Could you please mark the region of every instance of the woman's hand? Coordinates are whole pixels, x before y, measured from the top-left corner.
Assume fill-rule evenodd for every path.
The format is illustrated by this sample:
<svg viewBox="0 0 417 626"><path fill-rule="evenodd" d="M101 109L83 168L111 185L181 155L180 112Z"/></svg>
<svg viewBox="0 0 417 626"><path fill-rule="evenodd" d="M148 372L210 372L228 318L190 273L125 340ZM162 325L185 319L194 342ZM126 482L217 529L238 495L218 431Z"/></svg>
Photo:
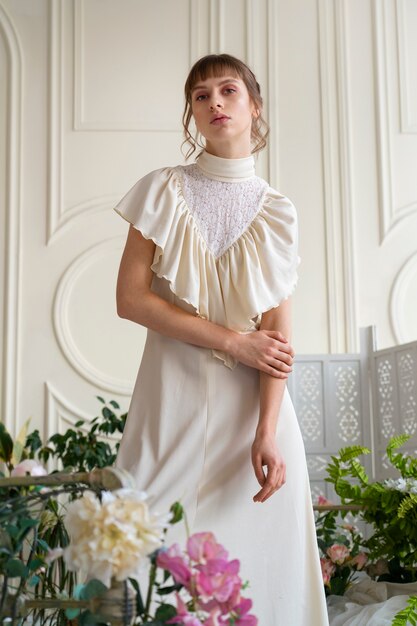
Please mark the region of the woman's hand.
<svg viewBox="0 0 417 626"><path fill-rule="evenodd" d="M256 477L262 488L253 498L253 502L263 502L279 489L286 482L286 466L284 460L279 451L273 434L256 435L251 450L252 462L255 472ZM266 464L267 472L266 477L263 468Z"/></svg>
<svg viewBox="0 0 417 626"><path fill-rule="evenodd" d="M249 366L256 368L277 378L287 378L292 369L294 350L282 333L278 331L270 330L259 330L244 334L237 334L236 338L233 343L231 355L239 361Z"/></svg>

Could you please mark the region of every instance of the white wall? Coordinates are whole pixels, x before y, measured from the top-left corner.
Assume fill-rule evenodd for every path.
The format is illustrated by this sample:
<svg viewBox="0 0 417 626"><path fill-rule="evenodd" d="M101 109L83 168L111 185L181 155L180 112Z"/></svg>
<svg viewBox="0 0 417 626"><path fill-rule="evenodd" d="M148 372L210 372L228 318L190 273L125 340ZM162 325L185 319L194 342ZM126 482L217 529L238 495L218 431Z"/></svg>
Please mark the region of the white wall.
<svg viewBox="0 0 417 626"><path fill-rule="evenodd" d="M110 208L140 176L154 168L184 162L180 152L183 84L192 62L208 52L227 52L245 59L256 73L265 98L265 114L272 128L269 146L258 161L257 172L297 204L300 226L300 281L294 296L293 344L297 354L359 351L359 326L377 325L379 348L417 338L417 44L417 3L413 0L149 0L0 0L0 80L7 88L0 91L0 290L4 305L0 313L2 358L2 417L12 429L29 417L49 434L85 415L94 416L99 407L95 395L118 399L126 409L140 359L145 330L117 317L115 303L116 274L128 226Z"/></svg>

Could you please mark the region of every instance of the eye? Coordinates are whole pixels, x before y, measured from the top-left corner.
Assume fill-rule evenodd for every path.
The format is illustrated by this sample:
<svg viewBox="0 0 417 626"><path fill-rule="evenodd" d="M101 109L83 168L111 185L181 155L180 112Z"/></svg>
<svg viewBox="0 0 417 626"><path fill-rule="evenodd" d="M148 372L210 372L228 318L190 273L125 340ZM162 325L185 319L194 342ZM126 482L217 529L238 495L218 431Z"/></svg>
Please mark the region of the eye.
<svg viewBox="0 0 417 626"><path fill-rule="evenodd" d="M199 99L205 97L202 93L201 95L199 95L195 98L197 102L198 101L201 100Z"/></svg>
<svg viewBox="0 0 417 626"><path fill-rule="evenodd" d="M226 88L225 91L229 91L236 92L236 89L229 87L230 88Z"/></svg>

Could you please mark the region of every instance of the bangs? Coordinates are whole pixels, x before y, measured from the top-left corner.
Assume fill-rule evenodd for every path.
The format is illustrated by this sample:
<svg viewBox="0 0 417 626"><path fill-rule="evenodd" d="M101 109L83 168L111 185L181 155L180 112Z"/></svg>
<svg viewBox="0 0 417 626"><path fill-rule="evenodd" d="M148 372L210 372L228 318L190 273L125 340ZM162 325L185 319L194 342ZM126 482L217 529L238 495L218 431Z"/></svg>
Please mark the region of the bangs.
<svg viewBox="0 0 417 626"><path fill-rule="evenodd" d="M208 78L217 78L229 74L233 77L243 79L241 69L237 63L235 64L232 60L220 58L214 55L208 55L195 64L191 71L185 86L186 95L190 93L196 84L200 81L204 81Z"/></svg>

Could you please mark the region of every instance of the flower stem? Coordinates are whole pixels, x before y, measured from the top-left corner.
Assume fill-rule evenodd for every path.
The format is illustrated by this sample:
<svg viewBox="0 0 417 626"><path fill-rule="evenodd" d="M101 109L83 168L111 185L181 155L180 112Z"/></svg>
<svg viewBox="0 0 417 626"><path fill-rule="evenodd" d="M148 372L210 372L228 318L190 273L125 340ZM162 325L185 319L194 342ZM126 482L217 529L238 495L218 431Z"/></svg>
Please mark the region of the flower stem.
<svg viewBox="0 0 417 626"><path fill-rule="evenodd" d="M150 570L149 579L149 585L147 593L146 603L145 610L145 617L147 620L150 616L149 613L153 589L156 578L156 570L157 568L155 563L152 563Z"/></svg>

